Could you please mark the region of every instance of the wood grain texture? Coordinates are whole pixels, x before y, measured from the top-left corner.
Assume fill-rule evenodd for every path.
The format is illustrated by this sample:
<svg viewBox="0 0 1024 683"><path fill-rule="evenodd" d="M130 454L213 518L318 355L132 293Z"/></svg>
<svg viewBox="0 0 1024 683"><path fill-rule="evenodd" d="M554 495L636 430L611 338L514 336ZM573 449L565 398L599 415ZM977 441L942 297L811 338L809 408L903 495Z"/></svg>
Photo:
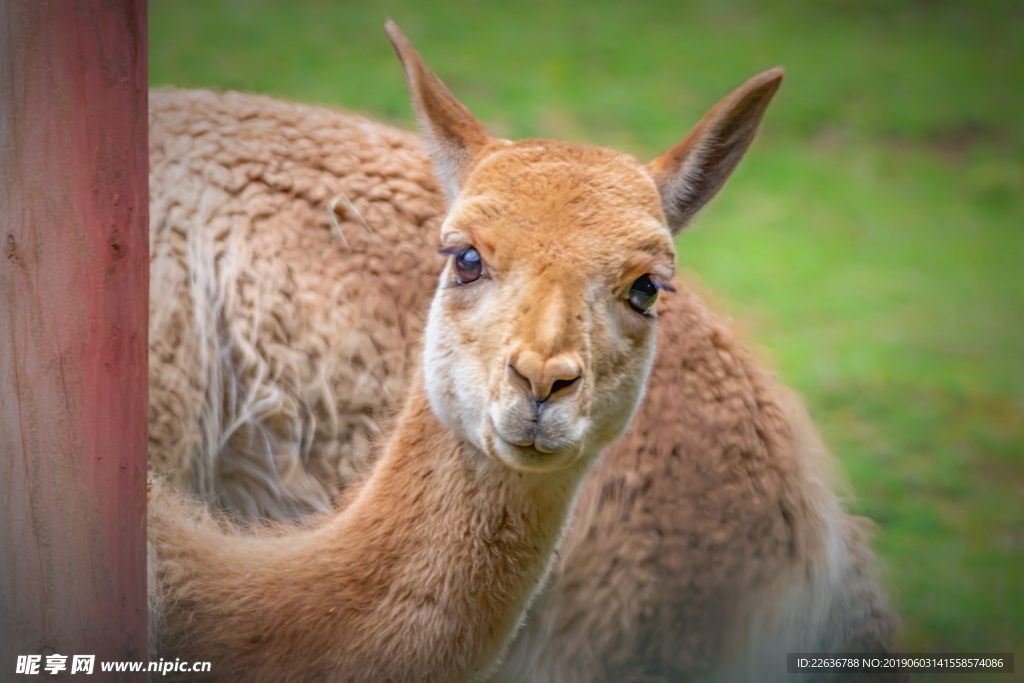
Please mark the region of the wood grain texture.
<svg viewBox="0 0 1024 683"><path fill-rule="evenodd" d="M145 0L83 0L73 3L0 0L0 371L0 680L14 676L17 655L43 654L75 655L96 654L96 675L101 660L146 659L145 549L148 253L147 57ZM106 680L145 680L138 674L104 674Z"/></svg>

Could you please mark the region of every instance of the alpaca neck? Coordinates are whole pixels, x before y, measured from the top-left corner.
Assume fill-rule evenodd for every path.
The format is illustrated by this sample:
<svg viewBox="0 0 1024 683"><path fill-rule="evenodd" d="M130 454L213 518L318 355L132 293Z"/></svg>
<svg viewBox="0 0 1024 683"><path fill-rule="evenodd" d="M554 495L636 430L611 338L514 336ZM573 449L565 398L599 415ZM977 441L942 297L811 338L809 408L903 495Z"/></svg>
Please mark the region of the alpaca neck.
<svg viewBox="0 0 1024 683"><path fill-rule="evenodd" d="M322 675L331 680L476 680L497 661L546 575L586 465L579 464L560 472L534 475L511 471L452 435L437 421L420 386L411 392L398 426L373 472L349 506L315 529L266 537L212 535L197 541L163 532L160 522L172 513L151 512L157 519L151 531L165 575L181 577L165 591L186 606L178 634L170 633L171 648L197 660L202 649L234 675L250 676L248 680L307 680ZM167 618L173 632L175 614Z"/></svg>
<svg viewBox="0 0 1024 683"><path fill-rule="evenodd" d="M378 618L420 624L418 637L437 641L395 654L404 658L428 656L430 652L468 648L462 656L486 666L485 650L494 650L496 641L509 641L549 569L585 469L583 463L565 471L540 475L514 472L453 435L440 424L421 387L413 390L397 429L376 469L350 507L320 531L318 541L347 555L360 545L353 570L381 597L392 596ZM373 556L388 557L388 561L359 562ZM480 655L465 657L472 649L481 649ZM401 637L394 646L409 648ZM458 680L451 671L442 680Z"/></svg>

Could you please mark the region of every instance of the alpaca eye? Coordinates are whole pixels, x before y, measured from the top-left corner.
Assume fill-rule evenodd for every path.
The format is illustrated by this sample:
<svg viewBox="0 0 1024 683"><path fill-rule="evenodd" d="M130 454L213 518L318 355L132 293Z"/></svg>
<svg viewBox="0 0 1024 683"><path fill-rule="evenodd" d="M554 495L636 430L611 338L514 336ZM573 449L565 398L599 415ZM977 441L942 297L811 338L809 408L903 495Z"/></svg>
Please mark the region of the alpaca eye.
<svg viewBox="0 0 1024 683"><path fill-rule="evenodd" d="M467 248L458 252L455 256L455 267L458 284L468 284L477 280L481 277L483 270L483 263L479 252L473 248Z"/></svg>
<svg viewBox="0 0 1024 683"><path fill-rule="evenodd" d="M658 294L658 288L648 275L645 274L636 280L631 286L629 291L628 302L631 308L638 313L646 315L657 300Z"/></svg>

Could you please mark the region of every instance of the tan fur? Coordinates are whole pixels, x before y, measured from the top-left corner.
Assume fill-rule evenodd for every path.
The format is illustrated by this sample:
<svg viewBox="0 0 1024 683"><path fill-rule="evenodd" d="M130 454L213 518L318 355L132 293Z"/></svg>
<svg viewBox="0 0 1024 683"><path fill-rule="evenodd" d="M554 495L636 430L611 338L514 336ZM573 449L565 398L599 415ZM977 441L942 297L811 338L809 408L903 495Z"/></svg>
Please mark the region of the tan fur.
<svg viewBox="0 0 1024 683"><path fill-rule="evenodd" d="M234 513L283 519L329 509L332 492L357 487L375 458L371 443L388 429L389 415L419 374L410 372L438 271L451 268L436 252L442 220L446 234L503 225L470 237L493 245L496 264L506 256L498 241L551 214L581 257L601 252L603 239L622 240L633 225L620 213L658 186L672 229L677 230L723 181L702 186L701 164L735 162L708 142L730 120L714 110L691 137L646 168L655 181L646 190L638 167L610 152L537 141L469 145L488 186L515 177L525 208L458 194L460 183L474 184L473 169L458 153L435 157L456 191L449 219L428 162L414 136L353 115L247 95L159 90L151 95L152 241L150 460L175 483ZM862 525L843 511L827 480L830 460L798 401L776 385L683 281L674 280L677 291L658 301L658 352L645 398L630 429L583 484L579 508L546 591L535 602L496 679L551 681L781 680L787 650L889 649L895 622L879 589ZM536 310L496 303L501 316L515 312L544 342L548 357L580 332L549 325L564 316L558 306L591 295L556 263L548 276L537 272L511 289L535 289ZM583 194L573 206L538 161L553 155L590 170L606 206ZM479 348L481 358L502 353L487 340L489 325L466 315L441 342ZM493 369L467 372L468 381L500 405L503 380ZM339 217L348 247L332 232L327 206L341 195L355 206ZM735 93L725 112L735 112L764 96L763 81ZM325 596L320 582L295 578L274 589L301 587L310 605ZM456 415L441 419L459 434L475 398L447 403ZM241 575L220 561L210 569L218 585L230 586ZM528 258L535 264L551 251L552 228ZM383 525L406 518L395 508L371 510ZM582 222L602 239L580 242ZM499 329L503 344L522 333L511 327ZM296 561L284 547L271 564ZM302 546L325 542L319 529Z"/></svg>
<svg viewBox="0 0 1024 683"><path fill-rule="evenodd" d="M211 679L226 681L478 681L490 668L515 630L530 599L543 580L586 461L543 475L517 476L451 435L437 421L420 389L414 389L395 433L373 473L345 510L309 529L279 529L275 533L249 534L216 524L204 510L188 504L156 479L150 494L149 533L155 556L153 610L159 618L154 639L160 657L212 661Z"/></svg>

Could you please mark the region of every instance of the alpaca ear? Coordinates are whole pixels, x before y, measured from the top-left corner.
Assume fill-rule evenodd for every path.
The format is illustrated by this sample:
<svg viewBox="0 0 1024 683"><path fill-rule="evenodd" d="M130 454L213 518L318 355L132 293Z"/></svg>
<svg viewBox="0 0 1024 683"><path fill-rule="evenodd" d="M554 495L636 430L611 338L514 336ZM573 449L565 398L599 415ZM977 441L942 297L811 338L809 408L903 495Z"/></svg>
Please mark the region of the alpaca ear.
<svg viewBox="0 0 1024 683"><path fill-rule="evenodd" d="M713 107L682 141L649 163L646 168L654 179L661 195L665 215L672 233L677 234L688 222L719 190L736 167L751 143L765 111L782 81L783 69L776 68L752 77Z"/></svg>
<svg viewBox="0 0 1024 683"><path fill-rule="evenodd" d="M388 19L385 26L392 44L403 66L413 106L421 129L426 138L437 176L450 202L458 193L467 167L478 151L488 144L492 139L488 131L427 66L411 44L393 21Z"/></svg>

